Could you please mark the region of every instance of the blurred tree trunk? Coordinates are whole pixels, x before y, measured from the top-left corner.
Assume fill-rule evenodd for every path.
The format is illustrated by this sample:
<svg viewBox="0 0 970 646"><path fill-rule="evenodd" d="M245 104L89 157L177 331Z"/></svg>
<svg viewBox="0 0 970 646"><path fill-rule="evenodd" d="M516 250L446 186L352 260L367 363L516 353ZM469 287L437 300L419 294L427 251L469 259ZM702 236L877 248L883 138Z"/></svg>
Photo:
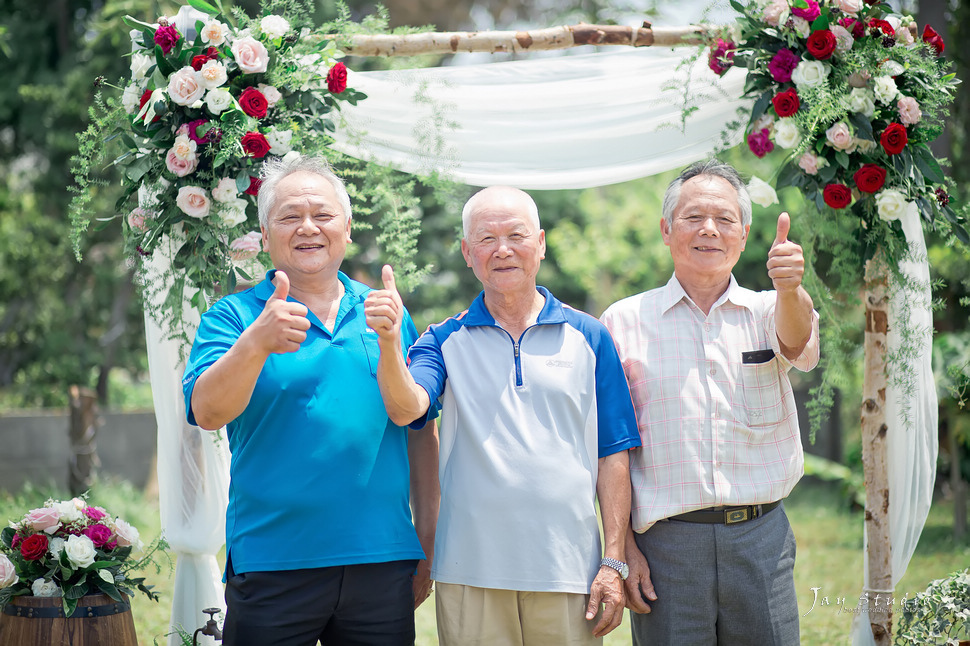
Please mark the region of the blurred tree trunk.
<svg viewBox="0 0 970 646"><path fill-rule="evenodd" d="M70 449L68 483L72 496L77 496L87 491L93 486L100 465L96 443L97 428L100 423L96 393L92 390L74 385L69 388L70 415L69 430Z"/></svg>

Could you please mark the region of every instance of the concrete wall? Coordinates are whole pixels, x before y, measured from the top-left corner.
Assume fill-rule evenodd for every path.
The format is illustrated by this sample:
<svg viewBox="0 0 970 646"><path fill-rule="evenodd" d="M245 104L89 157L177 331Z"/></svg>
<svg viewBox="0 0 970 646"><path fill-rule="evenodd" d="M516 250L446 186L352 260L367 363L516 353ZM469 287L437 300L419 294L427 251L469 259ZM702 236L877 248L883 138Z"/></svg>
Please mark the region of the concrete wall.
<svg viewBox="0 0 970 646"><path fill-rule="evenodd" d="M0 489L12 492L18 490L28 481L38 485L51 484L66 490L68 485L68 464L70 449L68 434L69 420L68 410L60 410L6 415L0 416ZM129 413L102 413L103 424L97 430L97 452L101 462L100 475L124 479L141 488L145 486L150 473L156 444L156 421L153 411Z"/></svg>

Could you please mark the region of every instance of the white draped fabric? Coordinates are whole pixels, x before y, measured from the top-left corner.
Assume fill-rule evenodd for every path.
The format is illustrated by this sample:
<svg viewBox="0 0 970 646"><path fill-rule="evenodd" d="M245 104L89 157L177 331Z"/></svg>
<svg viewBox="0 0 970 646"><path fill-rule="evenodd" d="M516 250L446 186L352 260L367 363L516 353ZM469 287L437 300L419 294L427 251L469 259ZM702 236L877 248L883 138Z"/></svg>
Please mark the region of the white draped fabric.
<svg viewBox="0 0 970 646"><path fill-rule="evenodd" d="M436 171L470 185L508 184L528 189L580 188L605 185L655 174L704 158L716 148L724 127L746 103L739 101L744 73L735 69L718 82L702 61L678 67L693 51L670 51L637 50L457 67L352 74L349 83L369 96L357 106L342 107L347 126L339 128L337 148L353 156L421 175ZM159 431L159 473L163 528L180 559L171 623L191 630L203 624L202 607L223 606L220 577L213 558L222 544L228 479L224 443L213 442L213 435L185 425L180 380L179 349L148 321L151 373ZM931 372L917 376L918 392L905 394L907 404L891 410L890 474L894 571L901 578L922 528L934 477L936 445L935 400ZM688 104L697 108L681 131L684 81L690 89ZM929 369L929 349L915 361L914 369ZM910 314L919 317L919 329L930 315L914 305ZM901 421L907 412L921 412L906 425Z"/></svg>
<svg viewBox="0 0 970 646"><path fill-rule="evenodd" d="M745 73L735 68L718 82L703 58L692 64L686 59L696 51L690 48L669 51L640 48L604 53L475 65L349 74L348 83L369 96L357 106L342 108L347 125L338 129L336 148L353 156L423 175L435 170L468 185L512 184L525 189L587 188L636 179L683 166L712 154L727 123L751 103L740 99ZM682 131L681 115L687 104L697 108ZM731 145L738 143L741 133L733 134Z"/></svg>

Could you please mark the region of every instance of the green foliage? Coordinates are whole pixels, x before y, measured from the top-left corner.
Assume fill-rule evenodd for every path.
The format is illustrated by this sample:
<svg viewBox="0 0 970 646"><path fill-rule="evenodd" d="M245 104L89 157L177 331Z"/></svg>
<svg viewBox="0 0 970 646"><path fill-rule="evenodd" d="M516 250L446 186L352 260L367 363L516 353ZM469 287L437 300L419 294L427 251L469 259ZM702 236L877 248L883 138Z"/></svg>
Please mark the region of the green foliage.
<svg viewBox="0 0 970 646"><path fill-rule="evenodd" d="M932 581L924 591L920 592L912 599L903 604L903 610L894 643L898 645L911 644L922 646L955 644L959 640L970 639L970 568L952 573L948 577Z"/></svg>

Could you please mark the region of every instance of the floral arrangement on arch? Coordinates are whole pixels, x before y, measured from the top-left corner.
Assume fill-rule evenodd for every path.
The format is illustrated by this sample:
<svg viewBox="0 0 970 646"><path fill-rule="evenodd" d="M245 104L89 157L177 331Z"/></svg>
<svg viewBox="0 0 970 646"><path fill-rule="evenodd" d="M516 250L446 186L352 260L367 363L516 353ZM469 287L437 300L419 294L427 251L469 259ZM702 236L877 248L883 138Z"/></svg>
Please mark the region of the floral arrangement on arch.
<svg viewBox="0 0 970 646"><path fill-rule="evenodd" d="M308 27L308 14L297 1L273 3L285 10L252 19L236 8L227 16L220 1L189 0L176 16L148 24L127 16L125 22L131 27L130 77L120 97L101 104L109 118L80 138L81 154L75 159L76 175L81 177L72 210L76 247L92 216L85 211L91 163L83 164L83 156L96 157L98 144L121 143L122 151L112 162L122 170L124 190L111 219L121 219L129 258L150 257L164 245L171 256L170 288L164 306L173 320L182 317L182 299L189 295L193 305L204 311L213 292L232 293L239 279L252 279L247 269L262 248L256 206L262 161L304 150L323 151L331 141L326 133L337 128L332 114L342 100L353 104L366 96L347 87L347 71L332 40Z"/></svg>
<svg viewBox="0 0 970 646"><path fill-rule="evenodd" d="M904 239L898 219L914 202L923 218L931 223L942 213L954 235L969 244L970 238L949 203L945 176L928 145L944 130L941 122L957 81L942 56L946 45L940 35L927 24L920 35L912 16L897 14L878 0L757 0L746 5L732 0L731 5L740 15L734 33L722 33L710 44L709 67L721 76L733 65L747 68L745 96L756 99L745 132L749 150L759 158L779 149L789 156L776 177L775 187L797 186L821 211L827 207L838 213L849 212L860 218L868 240L877 243ZM752 199L765 205L778 201L773 188L755 177L752 182Z"/></svg>
<svg viewBox="0 0 970 646"><path fill-rule="evenodd" d="M30 510L19 520L0 531L0 609L16 596L61 597L66 617L72 615L81 596L102 593L121 603L124 594L130 597L136 588L157 602L158 596L142 577L133 578L132 573L154 562L155 553L168 547L162 539L155 540L146 550L136 528L120 518L114 517L101 507L88 505L82 498L61 501L49 499L43 507ZM140 559L131 558L134 551L144 552Z"/></svg>

